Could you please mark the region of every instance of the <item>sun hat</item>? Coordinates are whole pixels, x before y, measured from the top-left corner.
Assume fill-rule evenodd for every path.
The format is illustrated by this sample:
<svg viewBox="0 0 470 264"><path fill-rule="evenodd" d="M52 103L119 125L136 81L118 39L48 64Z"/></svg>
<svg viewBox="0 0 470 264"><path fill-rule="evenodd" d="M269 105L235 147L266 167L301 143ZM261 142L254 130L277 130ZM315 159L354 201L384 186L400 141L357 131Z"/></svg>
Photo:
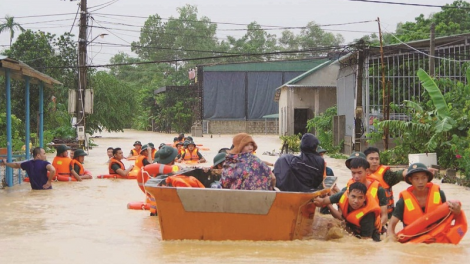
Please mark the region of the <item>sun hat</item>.
<svg viewBox="0 0 470 264"><path fill-rule="evenodd" d="M433 178L433 173L430 172L426 166L422 163L414 163L409 166L406 176L405 174L405 181L409 184L411 185L411 183L409 179L412 175L413 174L419 172L424 172L427 174L428 178L428 182L431 182Z"/></svg>
<svg viewBox="0 0 470 264"><path fill-rule="evenodd" d="M87 156L88 154L82 149L76 149L74 153L73 158L76 158L82 156Z"/></svg>
<svg viewBox="0 0 470 264"><path fill-rule="evenodd" d="M147 145L143 145L141 148L140 153L141 153L146 150L148 149L148 145L146 144Z"/></svg>
<svg viewBox="0 0 470 264"><path fill-rule="evenodd" d="M178 153L177 149L167 145L164 146L156 152L154 161L160 164L168 164L172 162L178 154Z"/></svg>
<svg viewBox="0 0 470 264"><path fill-rule="evenodd" d="M141 142L139 141L134 141L136 142L132 145L134 146L138 145L142 146Z"/></svg>
<svg viewBox="0 0 470 264"><path fill-rule="evenodd" d="M59 145L57 148L57 155L64 153L66 151L71 149L71 148L65 145Z"/></svg>
<svg viewBox="0 0 470 264"><path fill-rule="evenodd" d="M225 161L226 155L226 153L219 153L214 157L213 161L213 165L214 167L221 163Z"/></svg>
<svg viewBox="0 0 470 264"><path fill-rule="evenodd" d="M230 152L232 154L236 154L241 153L241 152L245 146L249 143L252 143L253 145L253 152L256 151L257 147L257 145L249 134L245 133L240 133L236 135L235 135L233 139L233 147Z"/></svg>
<svg viewBox="0 0 470 264"><path fill-rule="evenodd" d="M367 159L364 153L360 152L353 152L350 156L345 162L346 167L349 169L350 169L350 163L352 159L356 158L360 158Z"/></svg>
<svg viewBox="0 0 470 264"><path fill-rule="evenodd" d="M322 148L323 147L318 146L317 149L317 153L325 153L328 151Z"/></svg>

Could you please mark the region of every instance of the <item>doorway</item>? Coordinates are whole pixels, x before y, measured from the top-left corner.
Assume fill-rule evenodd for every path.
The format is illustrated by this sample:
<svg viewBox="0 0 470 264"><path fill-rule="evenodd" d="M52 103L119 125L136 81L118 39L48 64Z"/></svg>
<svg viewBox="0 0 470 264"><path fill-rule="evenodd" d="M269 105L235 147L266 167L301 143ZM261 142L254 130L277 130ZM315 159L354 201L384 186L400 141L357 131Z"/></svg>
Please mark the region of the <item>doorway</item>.
<svg viewBox="0 0 470 264"><path fill-rule="evenodd" d="M307 133L307 127L306 129L309 113L309 109L294 109L294 134L296 134L301 133L302 135L306 133Z"/></svg>

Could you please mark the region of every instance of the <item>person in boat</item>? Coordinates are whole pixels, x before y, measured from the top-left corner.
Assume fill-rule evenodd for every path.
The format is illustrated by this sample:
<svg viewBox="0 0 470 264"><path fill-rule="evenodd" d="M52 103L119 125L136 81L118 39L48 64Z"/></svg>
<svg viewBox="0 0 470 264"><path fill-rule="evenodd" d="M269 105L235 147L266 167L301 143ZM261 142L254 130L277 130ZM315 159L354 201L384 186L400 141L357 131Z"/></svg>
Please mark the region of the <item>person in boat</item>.
<svg viewBox="0 0 470 264"><path fill-rule="evenodd" d="M57 148L57 153L53 160L52 165L55 169L56 171L56 175L60 175L69 177L71 176L70 165L70 164L72 160L69 156L68 150L71 148L65 145L59 145Z"/></svg>
<svg viewBox="0 0 470 264"><path fill-rule="evenodd" d="M141 168L152 163L153 161L153 159L151 157L151 153L149 150L149 149L148 145L143 145L142 147L139 155L135 161L135 166L139 168Z"/></svg>
<svg viewBox="0 0 470 264"><path fill-rule="evenodd" d="M71 176L72 176L78 181L82 181L82 179L92 179L91 175L85 172L83 165L85 157L86 156L88 155L85 151L81 149L76 149L78 150L75 150L73 158L70 164L70 168Z"/></svg>
<svg viewBox="0 0 470 264"><path fill-rule="evenodd" d="M46 160L46 154L44 148L37 147L32 150L33 159L22 162L17 162L7 163L6 160L2 160L2 164L12 168L16 168L24 170L27 174L30 180L30 185L33 190L37 190L52 189L52 181L55 176L56 172L55 168Z"/></svg>
<svg viewBox="0 0 470 264"><path fill-rule="evenodd" d="M357 152L352 154L350 158L346 162L347 166L351 171L352 177L347 184L347 186L337 193L332 195L328 197L323 198L319 197L315 198L314 203L318 206L323 206L335 203L337 204L340 202L342 195L346 192L350 185L356 182L360 182L364 184L367 188L367 194L370 194L376 201L379 205L381 209L381 214L380 214L382 225L383 227L388 219L387 214L387 206L388 202L385 194L385 190L380 186L379 182L367 177L369 170L370 165L365 158L365 154ZM334 210L330 207L333 215Z"/></svg>
<svg viewBox="0 0 470 264"><path fill-rule="evenodd" d="M107 162L108 164L110 160L113 156L113 147L109 147L107 148L107 152L108 160Z"/></svg>
<svg viewBox="0 0 470 264"><path fill-rule="evenodd" d="M450 212L457 216L461 215L461 204L457 201L447 201L445 194L438 185L432 183L433 173L429 171L425 165L421 163L415 163L410 165L405 176L405 181L412 186L401 192L389 223L389 227L387 234L393 241L397 241L398 239L395 229L399 221L403 222L403 226L405 227L411 224L422 216L430 213L442 204L447 202Z"/></svg>
<svg viewBox="0 0 470 264"><path fill-rule="evenodd" d="M324 157L324 156L327 151L328 150L324 149L320 146L318 146L317 148L317 152L323 159ZM329 167L325 165L326 167L325 166L326 172L326 176L334 176L334 174L333 170ZM325 163L326 165L326 162Z"/></svg>
<svg viewBox="0 0 470 264"><path fill-rule="evenodd" d="M238 133L233 139L233 143L234 147L226 157L224 167L221 178L222 187L228 189L255 190L273 190L276 185L276 178L269 167L260 159L252 153L257 149L257 145L251 136L245 133Z"/></svg>
<svg viewBox="0 0 470 264"><path fill-rule="evenodd" d="M275 163L273 172L276 177L277 187L282 191L305 192L309 192L320 189L322 188L322 184L325 174L325 160L317 153L317 148L319 144L319 140L311 133L305 133L302 137L300 145L301 154L297 156L291 154L287 154L280 157Z"/></svg>
<svg viewBox="0 0 470 264"><path fill-rule="evenodd" d="M340 210L333 210L332 213L334 217L345 221L346 225L346 230L361 239L369 239L371 238L375 241L380 241L380 231L382 226L380 218L381 212L380 207L375 198L374 198L368 193L366 185L360 182L354 182L349 187L342 195L338 204Z"/></svg>
<svg viewBox="0 0 470 264"><path fill-rule="evenodd" d="M229 153L231 149L229 148L222 148L217 152L219 153L223 153L228 154Z"/></svg>
<svg viewBox="0 0 470 264"><path fill-rule="evenodd" d="M114 175L112 174L117 174L120 176L124 177L128 176L129 172L133 169L134 165L130 165L128 169L125 169L125 167L121 160L125 157L121 148L114 148L113 151L113 157L110 161L108 166L109 174Z"/></svg>
<svg viewBox="0 0 470 264"><path fill-rule="evenodd" d="M404 180L404 176L406 175L406 170L391 171L389 166L381 165L380 160L380 156L379 149L374 147L370 147L364 150L366 158L370 165L370 177L378 181L385 190L388 202L387 207L388 218L391 218L395 205L393 192L392 187L397 184Z"/></svg>
<svg viewBox="0 0 470 264"><path fill-rule="evenodd" d="M211 175L213 175L214 176L216 180L212 183L211 184L211 188L222 188L222 186L220 180L222 173L223 168L227 154L228 153L221 152L223 153L219 153L214 157L213 162L213 166L212 166L208 169L204 169L204 171L209 171L210 169Z"/></svg>
<svg viewBox="0 0 470 264"><path fill-rule="evenodd" d="M148 145L148 147L151 157L151 161L153 161L155 157L155 155L157 151L157 149L156 149L154 144L151 142L150 142L146 145Z"/></svg>
<svg viewBox="0 0 470 264"><path fill-rule="evenodd" d="M205 159L196 147L196 144L192 141L186 141L185 144L185 148L186 146L185 152L182 154L180 160L179 158L179 162L183 162L181 161L188 162L192 162L203 163L207 161Z"/></svg>
<svg viewBox="0 0 470 264"><path fill-rule="evenodd" d="M133 143L134 148L131 150L129 156L128 154L128 158L130 158L134 156L135 157L137 157L140 153L142 146L141 142L139 141L135 141L134 145Z"/></svg>
<svg viewBox="0 0 470 264"><path fill-rule="evenodd" d="M158 148L160 150L163 146L167 145L165 143L161 143Z"/></svg>

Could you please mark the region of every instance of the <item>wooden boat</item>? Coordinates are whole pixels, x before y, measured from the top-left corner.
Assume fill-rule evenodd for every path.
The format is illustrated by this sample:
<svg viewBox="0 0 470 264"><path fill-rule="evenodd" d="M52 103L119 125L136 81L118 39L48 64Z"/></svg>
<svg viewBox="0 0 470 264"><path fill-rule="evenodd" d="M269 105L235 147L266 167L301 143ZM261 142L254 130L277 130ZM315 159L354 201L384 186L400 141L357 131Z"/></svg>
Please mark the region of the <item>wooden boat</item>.
<svg viewBox="0 0 470 264"><path fill-rule="evenodd" d="M152 178L145 185L146 190L155 197L156 201L161 232L163 240L195 239L200 240L252 240L256 241L289 240L302 239L311 226L315 212L314 198L329 192L330 188L310 193L236 190L203 188L177 188L160 186L161 179Z"/></svg>

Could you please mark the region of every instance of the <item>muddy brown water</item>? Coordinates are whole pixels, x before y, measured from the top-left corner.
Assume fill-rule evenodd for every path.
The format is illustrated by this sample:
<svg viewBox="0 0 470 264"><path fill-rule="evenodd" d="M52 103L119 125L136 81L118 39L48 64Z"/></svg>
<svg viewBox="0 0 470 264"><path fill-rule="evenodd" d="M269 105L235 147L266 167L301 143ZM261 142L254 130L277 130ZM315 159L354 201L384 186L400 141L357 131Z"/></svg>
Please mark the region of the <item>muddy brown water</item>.
<svg viewBox="0 0 470 264"><path fill-rule="evenodd" d="M176 263L351 263L355 262L370 263L404 263L408 264L421 263L466 263L470 257L470 234L466 235L459 245L406 245L395 243L364 241L348 236L337 240L323 241L322 230L317 230L317 236L307 240L263 242L243 241L162 241L157 218L149 216L148 211L126 210L127 202L143 200L144 196L134 180L108 180L94 179L75 183L60 182L54 183L52 191L32 191L28 183L0 190L0 263ZM102 133L100 138L93 139L98 146L91 150L85 161L85 168L91 170L94 176L107 173L106 150L108 146L124 148L125 153L129 152L135 139L146 143L150 141L157 146L163 142L171 142L174 135L128 130L124 133ZM230 146L232 136L228 135L213 135L212 139L207 135L202 138L195 138L196 143L202 144L211 150L202 152L209 162L207 166L212 165L212 159L220 148ZM257 154L264 160L274 162L277 157L262 155L265 151L279 151L280 141L277 136L265 135L253 135L259 147ZM448 184L440 184L449 199L457 199L463 201L463 208L470 216L470 191L464 187ZM325 159L339 177L339 185L344 186L350 176L343 160ZM403 182L394 187L395 196L409 185ZM323 227L322 222L328 218L317 218L314 229ZM54 155L49 154L47 159L51 161ZM257 223L252 223L255 229Z"/></svg>

